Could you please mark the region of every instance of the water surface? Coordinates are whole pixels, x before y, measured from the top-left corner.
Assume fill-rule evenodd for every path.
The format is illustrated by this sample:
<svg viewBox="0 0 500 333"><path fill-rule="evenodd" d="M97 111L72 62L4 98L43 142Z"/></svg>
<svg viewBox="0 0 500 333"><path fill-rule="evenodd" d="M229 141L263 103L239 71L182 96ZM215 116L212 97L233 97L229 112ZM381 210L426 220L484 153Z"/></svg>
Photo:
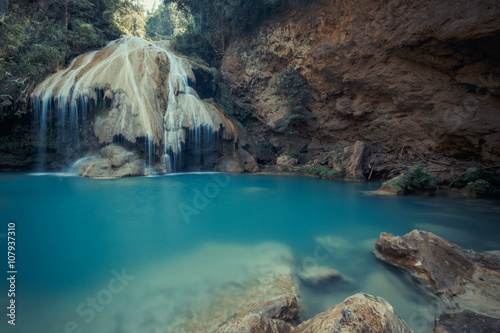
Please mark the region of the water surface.
<svg viewBox="0 0 500 333"><path fill-rule="evenodd" d="M174 320L186 315L196 316L196 307L213 302L204 290L229 279L239 280L251 266L265 263L270 267L279 260L272 257L291 252L293 270L313 265L329 266L339 270L347 281L326 291L300 285L302 317L307 318L325 310L359 291L384 297L416 332L431 332L433 327L433 314L439 309L409 277L375 259L371 251L381 231L402 235L416 228L433 232L463 247L480 251L500 249L500 205L498 201L441 196L431 197L392 197L369 194L381 184L332 181L306 177L291 176L202 174L178 174L171 176L100 180L52 174L42 175L8 173L0 175L0 248L5 253L7 222L16 221L17 289L17 326L6 325L5 313L0 324L1 332L66 332L68 323L74 322L82 332L105 333L136 332L166 332ZM115 293L102 292L116 275L124 273L134 277ZM6 261L2 270L0 307L7 307ZM88 302L97 295L110 304L92 309ZM226 297L232 295L228 288Z"/></svg>

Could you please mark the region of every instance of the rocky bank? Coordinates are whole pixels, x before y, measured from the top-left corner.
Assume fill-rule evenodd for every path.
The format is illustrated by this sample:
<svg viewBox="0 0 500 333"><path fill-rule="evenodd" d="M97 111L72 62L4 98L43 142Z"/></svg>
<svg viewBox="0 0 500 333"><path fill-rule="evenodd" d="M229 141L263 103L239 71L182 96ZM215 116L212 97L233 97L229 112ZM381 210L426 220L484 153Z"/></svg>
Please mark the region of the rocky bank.
<svg viewBox="0 0 500 333"><path fill-rule="evenodd" d="M408 272L426 285L441 301L435 320L434 332L439 333L464 332L472 333L479 332L500 332L500 263L498 251L483 253L467 250L431 233L419 230L415 230L404 236L398 237L382 232L373 250L376 257ZM258 302L239 313L218 327L213 333L232 332L272 332L276 333L323 332L413 332L384 299L363 293L357 293L338 304L308 320L300 322L297 298L291 294L285 294L268 301ZM334 278L339 278L339 273L335 270ZM316 284L317 287L325 288L325 284ZM305 276L297 275L302 281Z"/></svg>

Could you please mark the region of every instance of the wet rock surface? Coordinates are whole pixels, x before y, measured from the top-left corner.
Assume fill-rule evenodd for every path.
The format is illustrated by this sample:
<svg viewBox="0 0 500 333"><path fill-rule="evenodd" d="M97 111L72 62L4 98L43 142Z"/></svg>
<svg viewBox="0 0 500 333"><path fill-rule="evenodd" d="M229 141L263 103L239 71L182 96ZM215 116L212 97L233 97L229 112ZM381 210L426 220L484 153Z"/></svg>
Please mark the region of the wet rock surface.
<svg viewBox="0 0 500 333"><path fill-rule="evenodd" d="M493 255L487 256L472 250L466 250L442 238L431 233L419 230L415 230L403 236L398 237L388 233L382 233L376 243L374 249L375 255L380 259L407 271L427 284L452 312L457 312L467 309L488 316L500 318L500 262Z"/></svg>
<svg viewBox="0 0 500 333"><path fill-rule="evenodd" d="M434 333L456 333L454 332L471 333L500 332L500 319L477 314L477 313L467 310L460 313L446 314L436 316Z"/></svg>
<svg viewBox="0 0 500 333"><path fill-rule="evenodd" d="M317 288L326 288L342 280L342 276L340 272L335 269L329 267L319 266L315 266L310 268L299 271L297 274L301 282L305 283L307 285Z"/></svg>
<svg viewBox="0 0 500 333"><path fill-rule="evenodd" d="M357 332L369 333L392 332L406 333L413 332L397 314L389 303L386 302L383 298L361 293L359 293L348 298L343 302L316 316L300 324L293 333L304 333Z"/></svg>
<svg viewBox="0 0 500 333"><path fill-rule="evenodd" d="M295 296L283 295L273 300L257 303L248 309L241 312L234 318L217 329L214 333L249 332L292 332L294 328L290 323L294 321L298 315L298 304Z"/></svg>
<svg viewBox="0 0 500 333"><path fill-rule="evenodd" d="M413 332L397 314L389 303L382 298L362 293L358 293L348 298L343 302L296 326L292 325L298 314L297 301L295 297L284 295L270 301L258 303L248 309L241 312L234 318L217 329L214 333L253 332L286 333L313 332L317 333L346 332L374 333L387 332L409 333Z"/></svg>

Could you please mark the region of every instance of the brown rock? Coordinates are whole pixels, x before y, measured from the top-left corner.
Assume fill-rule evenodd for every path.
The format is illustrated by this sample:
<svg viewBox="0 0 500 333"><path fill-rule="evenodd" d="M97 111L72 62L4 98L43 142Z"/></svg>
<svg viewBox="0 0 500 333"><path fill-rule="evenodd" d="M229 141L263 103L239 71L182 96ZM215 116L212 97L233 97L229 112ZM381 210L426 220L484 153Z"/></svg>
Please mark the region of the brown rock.
<svg viewBox="0 0 500 333"><path fill-rule="evenodd" d="M404 195L405 191L404 190L399 184L399 183L401 179L404 175L402 173L401 175L391 179L383 183L381 187L377 192L379 192L383 194Z"/></svg>
<svg viewBox="0 0 500 333"><path fill-rule="evenodd" d="M218 171L230 173L240 173L244 172L244 169L240 160L233 156L228 156L221 161L217 169Z"/></svg>
<svg viewBox="0 0 500 333"><path fill-rule="evenodd" d="M398 237L388 233L382 233L376 243L374 249L374 253L378 258L403 269L424 281L440 297L442 301L454 311L468 309L484 315L500 318L500 263L493 258L488 258L472 250L467 250L431 233L418 230L414 230L404 236Z"/></svg>
<svg viewBox="0 0 500 333"><path fill-rule="evenodd" d="M112 167L120 167L131 160L135 159L135 155L124 148L120 146L114 145L109 145L103 148L102 147L100 154L105 158L109 159Z"/></svg>
<svg viewBox="0 0 500 333"><path fill-rule="evenodd" d="M299 309L297 300L295 296L289 295L282 295L272 300L263 302L259 302L255 304L248 309L241 312L239 315L245 315L251 313L255 313L260 314L267 317L271 319L275 319L284 321L290 323L297 319Z"/></svg>
<svg viewBox="0 0 500 333"><path fill-rule="evenodd" d="M109 145L102 148L98 155L85 158L78 162L76 164L77 173L82 176L94 178L115 178L135 176L142 176L146 175L146 163L140 159L133 153L128 151L122 147L114 145Z"/></svg>
<svg viewBox="0 0 500 333"><path fill-rule="evenodd" d="M289 333L293 332L294 327L291 325L282 321L278 320L271 319L265 316L255 313L251 313L241 317L237 317L215 331L214 333L283 333Z"/></svg>
<svg viewBox="0 0 500 333"><path fill-rule="evenodd" d="M298 162L298 160L297 159L287 155L280 155L277 160L277 164L278 166L282 166L289 167L297 164Z"/></svg>
<svg viewBox="0 0 500 333"><path fill-rule="evenodd" d="M347 168L349 174L357 178L364 178L363 171L367 160L370 154L370 147L365 143L361 141L356 141L355 145L344 148L344 164Z"/></svg>
<svg viewBox="0 0 500 333"><path fill-rule="evenodd" d="M294 333L324 333L339 332L388 333L396 332L401 333L410 333L412 331L401 318L397 315L392 306L380 297L375 297L367 294L359 293L348 298L343 302L316 316L304 322L298 326Z"/></svg>
<svg viewBox="0 0 500 333"><path fill-rule="evenodd" d="M275 129L283 115L269 82L288 65L295 66L306 79L312 91L312 98L307 107L315 115L315 119L308 120L301 132L311 143L318 142L329 145L360 140L370 143L373 152L412 155L429 152L456 158L472 156L484 163L494 165L500 163L500 117L498 97L500 93L500 67L497 58L497 41L500 34L500 4L490 0L477 0L472 7L465 2L435 0L415 1L400 0L387 2L362 0L338 2L327 1L290 8L255 29L251 37L233 40L224 55L221 72L228 87L238 103L255 105L259 125L248 131L255 138ZM319 154L329 149L310 144L306 159L312 160Z"/></svg>
<svg viewBox="0 0 500 333"><path fill-rule="evenodd" d="M114 176L119 178L121 177L125 177L142 176L146 175L146 163L142 160L137 160L135 161L126 163L124 166L115 171Z"/></svg>
<svg viewBox="0 0 500 333"><path fill-rule="evenodd" d="M260 169L256 161L254 156L244 149L243 148L239 148L238 150L238 154L242 163L243 163L244 170L248 172L256 172Z"/></svg>
<svg viewBox="0 0 500 333"><path fill-rule="evenodd" d="M467 310L460 313L450 314L444 314L436 316L434 333L453 333L457 332L466 333L500 332L500 319L481 315L471 311Z"/></svg>
<svg viewBox="0 0 500 333"><path fill-rule="evenodd" d="M296 319L298 314L298 306L296 296L283 295L273 300L256 303L248 309L241 312L234 318L217 329L214 333L251 332L268 332L285 333L292 332L294 328L290 323Z"/></svg>

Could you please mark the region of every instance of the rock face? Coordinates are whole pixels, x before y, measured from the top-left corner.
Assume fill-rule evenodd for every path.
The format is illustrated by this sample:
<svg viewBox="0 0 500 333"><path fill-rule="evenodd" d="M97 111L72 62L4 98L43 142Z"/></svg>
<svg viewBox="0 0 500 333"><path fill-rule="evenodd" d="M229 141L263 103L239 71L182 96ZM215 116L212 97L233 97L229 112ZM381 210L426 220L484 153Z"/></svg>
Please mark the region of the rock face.
<svg viewBox="0 0 500 333"><path fill-rule="evenodd" d="M404 236L398 237L388 233L382 233L376 243L374 249L375 255L380 259L402 268L425 282L443 301L454 312L466 309L491 317L500 318L500 261L495 260L494 256L486 257L472 250L466 250L440 237L428 232L418 230L414 230Z"/></svg>
<svg viewBox="0 0 500 333"><path fill-rule="evenodd" d="M458 159L471 157L490 165L500 163L500 98L500 50L498 40L500 33L500 3L489 0L477 0L472 7L466 1L438 0L415 1L403 0L384 2L362 1L316 1L298 8L291 7L262 25L251 37L234 40L224 55L221 71L224 79L233 95L240 104L255 106L258 125L248 129L249 134L259 143L271 142L278 155L284 151L276 147L283 134L277 133L277 126L286 113L273 93L272 78L290 64L306 78L314 96L307 106L316 117L309 120L295 141L299 151L311 160L323 152L328 152L335 143L350 143L361 140L369 143L373 153L410 157L416 161L429 152Z"/></svg>
<svg viewBox="0 0 500 333"><path fill-rule="evenodd" d="M285 333L292 332L294 328L291 324L298 317L298 304L295 296L284 295L270 301L257 303L248 309L241 312L234 318L213 332L216 333L251 332L281 332Z"/></svg>
<svg viewBox="0 0 500 333"><path fill-rule="evenodd" d="M454 314L445 314L437 316L435 322L435 326L434 333L452 333L456 332L471 333L500 332L500 319L480 315L471 311L466 310L462 312Z"/></svg>
<svg viewBox="0 0 500 333"><path fill-rule="evenodd" d="M388 332L408 333L413 332L399 316L395 312L391 305L382 298L373 296L366 294L359 293L348 298L343 302L318 315L313 318L302 323L292 332L297 333L315 333L346 332L373 333Z"/></svg>

